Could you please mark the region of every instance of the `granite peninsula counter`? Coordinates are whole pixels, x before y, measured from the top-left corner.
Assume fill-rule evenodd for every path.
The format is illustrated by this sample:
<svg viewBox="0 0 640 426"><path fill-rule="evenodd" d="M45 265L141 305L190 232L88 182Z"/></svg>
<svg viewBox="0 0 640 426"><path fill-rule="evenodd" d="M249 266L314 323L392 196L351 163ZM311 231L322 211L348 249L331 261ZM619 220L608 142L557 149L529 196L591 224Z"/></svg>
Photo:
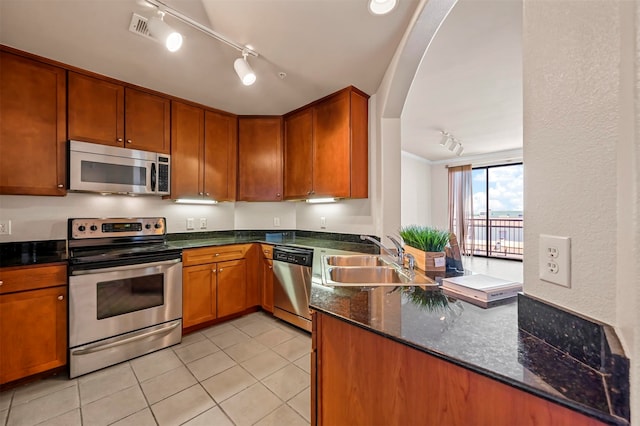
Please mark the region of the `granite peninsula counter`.
<svg viewBox="0 0 640 426"><path fill-rule="evenodd" d="M311 309L412 348L576 411L606 424L628 424L628 390L626 404L616 384L607 383L602 374L519 327L519 310L528 312L535 308L526 296L520 295L518 301L486 309L444 295L440 289L432 290L415 287L329 287L314 286L311 295ZM375 348L366 348L369 357L378 352Z"/></svg>

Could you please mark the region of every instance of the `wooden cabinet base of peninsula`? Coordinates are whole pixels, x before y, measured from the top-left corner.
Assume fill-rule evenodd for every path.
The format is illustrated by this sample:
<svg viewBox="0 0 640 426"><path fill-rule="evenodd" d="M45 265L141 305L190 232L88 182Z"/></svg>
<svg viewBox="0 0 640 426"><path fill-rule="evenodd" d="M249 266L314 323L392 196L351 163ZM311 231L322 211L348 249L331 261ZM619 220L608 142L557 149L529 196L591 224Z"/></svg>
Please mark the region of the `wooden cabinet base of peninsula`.
<svg viewBox="0 0 640 426"><path fill-rule="evenodd" d="M397 425L493 425L567 425L602 425L597 420L423 352L328 315L316 312L313 316L311 392L312 400L312 425L350 426Z"/></svg>

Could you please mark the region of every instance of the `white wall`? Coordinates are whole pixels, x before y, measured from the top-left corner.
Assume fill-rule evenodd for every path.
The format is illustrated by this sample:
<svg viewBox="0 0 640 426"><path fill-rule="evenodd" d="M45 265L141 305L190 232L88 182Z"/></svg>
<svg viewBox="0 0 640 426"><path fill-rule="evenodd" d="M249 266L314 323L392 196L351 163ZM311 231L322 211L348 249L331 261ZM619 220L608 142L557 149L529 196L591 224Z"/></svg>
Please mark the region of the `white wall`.
<svg viewBox="0 0 640 426"><path fill-rule="evenodd" d="M0 235L0 242L60 239L67 239L67 219L74 217L113 217L158 216L167 218L167 228L170 233L187 232L186 225L186 218L194 218L197 227L201 218L207 218L207 229L202 231L234 229L234 203L222 203L211 206L181 205L156 197L135 197L116 195L105 196L92 194L71 193L64 197L32 196L0 196L0 219L12 221L12 235Z"/></svg>
<svg viewBox="0 0 640 426"><path fill-rule="evenodd" d="M524 288L525 292L582 314L616 326L631 360L631 380L632 424L640 423L640 347L637 339L639 319L638 259L640 255L638 229L638 144L633 132L638 130L638 117L631 93L638 93L638 54L634 39L638 40L639 10L638 2L618 1L571 1L553 2L525 0L523 49L524 61L524 85L525 231ZM538 279L538 237L542 233L569 236L572 240L572 277L570 290Z"/></svg>
<svg viewBox="0 0 640 426"><path fill-rule="evenodd" d="M431 162L408 152L402 151L401 164L401 226L405 226L415 224L429 226L433 226L431 218Z"/></svg>

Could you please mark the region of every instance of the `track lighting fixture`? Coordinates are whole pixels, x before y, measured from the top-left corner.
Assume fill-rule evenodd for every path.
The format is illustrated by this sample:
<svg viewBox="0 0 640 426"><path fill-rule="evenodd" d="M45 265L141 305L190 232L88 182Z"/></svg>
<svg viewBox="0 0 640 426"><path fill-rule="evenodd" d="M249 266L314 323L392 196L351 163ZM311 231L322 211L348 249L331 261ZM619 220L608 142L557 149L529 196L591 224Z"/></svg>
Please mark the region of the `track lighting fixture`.
<svg viewBox="0 0 640 426"><path fill-rule="evenodd" d="M395 7L397 3L397 0L369 0L369 10L372 14L379 15L383 15L388 13L392 11Z"/></svg>
<svg viewBox="0 0 640 426"><path fill-rule="evenodd" d="M464 150L462 143L456 139L449 133L444 131L439 132L443 135L439 144L443 147L454 153L456 156L461 156Z"/></svg>
<svg viewBox="0 0 640 426"><path fill-rule="evenodd" d="M450 143L451 139L451 135L447 132L441 131L442 137L440 144L441 146L445 147Z"/></svg>
<svg viewBox="0 0 640 426"><path fill-rule="evenodd" d="M234 68L242 83L246 86L252 85L256 80L256 76L252 68L248 63L247 58L248 53L245 49L242 52L242 58L237 58L234 62Z"/></svg>
<svg viewBox="0 0 640 426"><path fill-rule="evenodd" d="M174 30L171 26L164 22L164 12L159 10L158 13L159 16L155 16L149 19L148 24L149 33L155 38L164 43L167 49L171 52L179 50L182 44L182 35Z"/></svg>
<svg viewBox="0 0 640 426"><path fill-rule="evenodd" d="M157 8L161 16L167 14L176 19L231 47L235 48L242 53L242 58L235 59L234 66L235 70L244 85L252 85L256 80L256 75L247 61L247 56L251 55L258 58L259 54L249 47L240 44L183 14L177 10L167 5L165 1L157 0L143 0L147 3ZM148 28L149 32L153 37L160 38L167 43L167 48L172 51L178 50L182 42L182 36L174 31L172 33L177 34L170 44L168 38L168 33L165 37L166 30L162 27L171 28L160 18L153 18L149 19Z"/></svg>

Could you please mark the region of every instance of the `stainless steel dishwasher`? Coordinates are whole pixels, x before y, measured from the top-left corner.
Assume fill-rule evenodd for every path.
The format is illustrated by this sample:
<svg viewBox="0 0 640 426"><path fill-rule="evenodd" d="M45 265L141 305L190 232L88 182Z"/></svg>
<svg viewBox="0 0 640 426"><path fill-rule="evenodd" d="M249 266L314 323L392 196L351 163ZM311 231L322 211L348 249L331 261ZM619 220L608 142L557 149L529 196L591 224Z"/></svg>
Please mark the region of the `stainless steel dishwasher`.
<svg viewBox="0 0 640 426"><path fill-rule="evenodd" d="M274 315L287 322L311 332L311 316L309 310L310 295L312 282L313 249L287 246L276 246L273 251L273 268L275 277L274 284Z"/></svg>

